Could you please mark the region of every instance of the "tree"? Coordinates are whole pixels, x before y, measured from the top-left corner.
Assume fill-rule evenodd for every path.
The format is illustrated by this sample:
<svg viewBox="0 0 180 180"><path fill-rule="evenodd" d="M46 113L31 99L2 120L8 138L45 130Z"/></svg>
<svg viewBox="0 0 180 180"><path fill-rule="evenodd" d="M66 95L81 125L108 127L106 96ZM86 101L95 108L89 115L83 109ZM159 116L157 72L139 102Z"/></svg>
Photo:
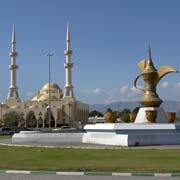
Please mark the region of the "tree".
<svg viewBox="0 0 180 180"><path fill-rule="evenodd" d="M89 113L89 117L95 117L95 116L99 117L103 117L103 114L101 112L94 110Z"/></svg>
<svg viewBox="0 0 180 180"><path fill-rule="evenodd" d="M105 111L108 112L112 112L112 110L113 109L109 108Z"/></svg>
<svg viewBox="0 0 180 180"><path fill-rule="evenodd" d="M4 126L4 122L3 118L0 118L0 127Z"/></svg>
<svg viewBox="0 0 180 180"><path fill-rule="evenodd" d="M129 116L130 110L125 108L122 112L121 110L120 117L120 118L122 121L127 123L131 121L130 120Z"/></svg>
<svg viewBox="0 0 180 180"><path fill-rule="evenodd" d="M5 126L11 127L15 126L13 127L18 126L18 123L20 119L20 114L14 111L10 112L9 112L3 115L3 121Z"/></svg>

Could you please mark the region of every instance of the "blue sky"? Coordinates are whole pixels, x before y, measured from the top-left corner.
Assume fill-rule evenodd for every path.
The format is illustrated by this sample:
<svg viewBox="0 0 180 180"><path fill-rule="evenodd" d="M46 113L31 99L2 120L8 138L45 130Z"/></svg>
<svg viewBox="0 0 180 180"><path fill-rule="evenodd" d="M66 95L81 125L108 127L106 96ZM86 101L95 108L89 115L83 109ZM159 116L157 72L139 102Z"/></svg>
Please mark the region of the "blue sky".
<svg viewBox="0 0 180 180"><path fill-rule="evenodd" d="M75 94L78 99L87 103L93 104L98 103L108 103L118 101L140 100L141 94L133 88L133 84L134 78L141 72L136 63L141 60L147 57L147 48L150 43L152 50L152 56L154 63L157 68L163 65L169 65L179 69L180 61L180 0L76 0L0 0L0 100L4 101L7 95L9 84L9 71L8 67L10 62L9 52L11 48L11 36L13 23L16 28L17 51L19 55L17 61L19 67L17 75L18 79L19 94L22 99L28 99L42 87L48 80L48 58L44 55L49 51L54 53L52 60L52 81L58 83L63 90L65 80L64 69L63 65L65 58L63 53L65 48L66 25L69 21L71 28L72 48L73 52L72 61L74 62L73 75L73 82ZM170 74L163 79L158 86L158 92L161 98L165 100L180 100L180 74Z"/></svg>

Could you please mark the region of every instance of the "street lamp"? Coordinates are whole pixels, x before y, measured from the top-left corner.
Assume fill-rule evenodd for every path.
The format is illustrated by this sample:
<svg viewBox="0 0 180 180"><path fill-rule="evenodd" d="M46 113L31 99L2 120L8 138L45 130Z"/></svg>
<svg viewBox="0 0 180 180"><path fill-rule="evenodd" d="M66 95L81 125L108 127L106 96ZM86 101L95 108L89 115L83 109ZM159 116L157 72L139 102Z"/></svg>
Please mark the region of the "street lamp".
<svg viewBox="0 0 180 180"><path fill-rule="evenodd" d="M51 128L51 98L50 100L51 96L50 97L51 94L50 89L51 75L51 65L50 61L52 56L53 56L53 53L48 53L47 56L48 56L49 64L49 72L48 70L49 74L49 92L48 105L47 109L48 115L49 127L49 131Z"/></svg>
<svg viewBox="0 0 180 180"><path fill-rule="evenodd" d="M39 124L41 128L41 125L43 127L42 114L40 111L38 115L39 115L39 116L37 124L37 125L39 129ZM40 123L42 120L42 124ZM40 122L40 120L41 120L41 121Z"/></svg>
<svg viewBox="0 0 180 180"><path fill-rule="evenodd" d="M68 112L69 116L69 125L71 122L71 103L68 102L67 104L69 108L68 107L69 110L69 114Z"/></svg>
<svg viewBox="0 0 180 180"><path fill-rule="evenodd" d="M21 116L20 119L20 127L24 126L23 127L25 126L24 119L24 113L22 111L20 115Z"/></svg>

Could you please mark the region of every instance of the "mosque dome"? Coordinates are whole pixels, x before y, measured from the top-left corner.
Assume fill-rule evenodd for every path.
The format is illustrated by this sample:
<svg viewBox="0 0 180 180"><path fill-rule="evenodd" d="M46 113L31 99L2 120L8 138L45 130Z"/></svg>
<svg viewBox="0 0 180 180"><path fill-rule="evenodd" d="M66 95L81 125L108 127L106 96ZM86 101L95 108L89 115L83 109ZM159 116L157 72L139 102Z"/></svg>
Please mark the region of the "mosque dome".
<svg viewBox="0 0 180 180"><path fill-rule="evenodd" d="M47 83L42 87L41 91L42 90L49 90L49 88L50 88L51 91L53 89L61 91L62 93L62 91L58 84L54 83L49 83L51 84ZM49 87L49 86L50 86L50 87Z"/></svg>
<svg viewBox="0 0 180 180"><path fill-rule="evenodd" d="M45 94L43 95L37 100L42 101L48 101L49 99L49 94ZM53 101L54 100L58 100L58 96L57 98L56 96L51 94L50 96L50 100Z"/></svg>
<svg viewBox="0 0 180 180"><path fill-rule="evenodd" d="M61 99L62 97L62 91L58 84L54 83L46 83L40 90L38 93L32 100L39 101L48 101L49 99L49 90L50 92L50 100L54 101L57 100Z"/></svg>

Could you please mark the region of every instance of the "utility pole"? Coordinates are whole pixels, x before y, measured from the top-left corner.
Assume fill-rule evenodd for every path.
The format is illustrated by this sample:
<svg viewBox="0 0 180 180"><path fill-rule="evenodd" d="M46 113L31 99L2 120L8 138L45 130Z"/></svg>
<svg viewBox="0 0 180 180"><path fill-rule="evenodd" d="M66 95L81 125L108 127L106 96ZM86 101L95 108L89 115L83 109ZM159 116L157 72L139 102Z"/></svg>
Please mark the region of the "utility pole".
<svg viewBox="0 0 180 180"><path fill-rule="evenodd" d="M48 69L49 67L49 72L48 70L49 74L48 72L49 78L48 76L49 80L49 91L48 106L47 110L48 114L48 118L49 126L49 130L51 130L51 91L50 87L51 79L51 58L53 55L53 53L48 53L47 56L48 56L49 64Z"/></svg>

